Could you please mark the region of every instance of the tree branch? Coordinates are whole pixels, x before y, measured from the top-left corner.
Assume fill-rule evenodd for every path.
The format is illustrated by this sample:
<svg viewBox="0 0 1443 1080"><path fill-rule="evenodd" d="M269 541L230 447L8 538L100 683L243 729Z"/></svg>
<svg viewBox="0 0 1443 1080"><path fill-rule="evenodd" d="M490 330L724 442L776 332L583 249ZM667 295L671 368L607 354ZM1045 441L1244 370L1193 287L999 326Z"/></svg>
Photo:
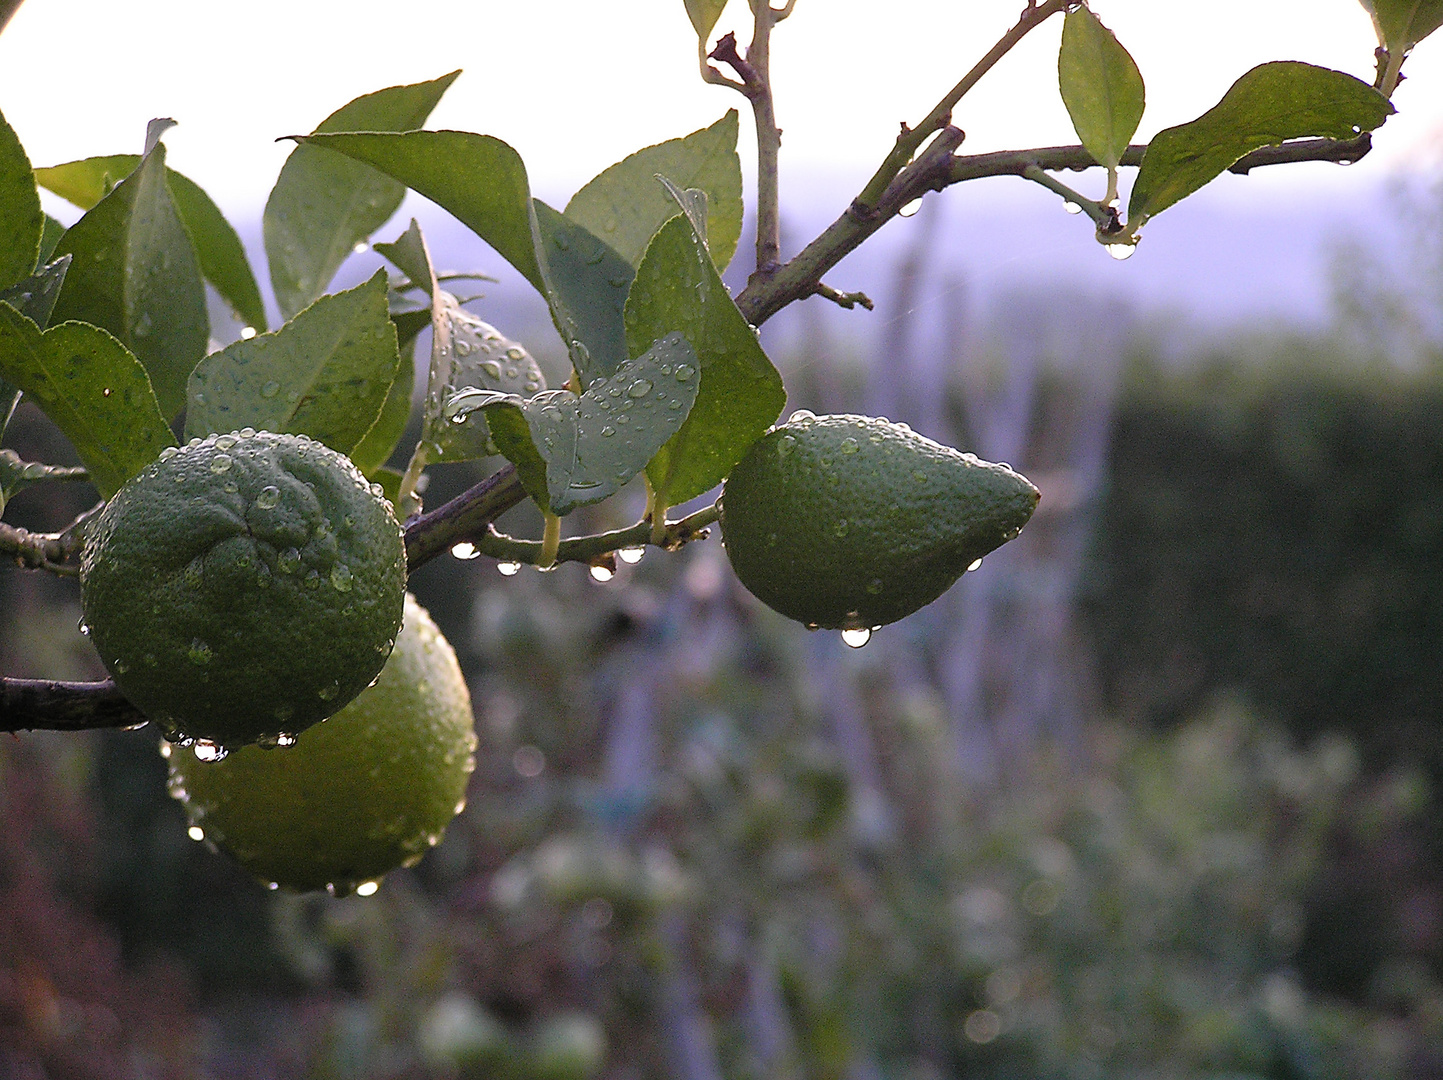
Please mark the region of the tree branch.
<svg viewBox="0 0 1443 1080"><path fill-rule="evenodd" d="M404 530L408 573L457 544L469 542L479 547L491 524L507 510L525 500L526 493L514 465L508 465L443 505L410 521Z"/></svg>
<svg viewBox="0 0 1443 1080"><path fill-rule="evenodd" d="M0 732L39 730L73 731L102 728L111 729L135 727L146 723L146 717L124 698L111 679L100 682L70 682L5 678L0 683Z"/></svg>

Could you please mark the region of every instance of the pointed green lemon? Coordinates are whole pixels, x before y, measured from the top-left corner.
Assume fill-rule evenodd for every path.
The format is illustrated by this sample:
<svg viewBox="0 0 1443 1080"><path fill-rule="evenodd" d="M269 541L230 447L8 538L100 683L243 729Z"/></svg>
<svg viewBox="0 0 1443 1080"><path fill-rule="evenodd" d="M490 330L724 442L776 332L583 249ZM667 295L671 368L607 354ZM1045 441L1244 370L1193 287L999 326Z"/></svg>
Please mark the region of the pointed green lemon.
<svg viewBox="0 0 1443 1080"><path fill-rule="evenodd" d="M741 582L770 608L812 627L864 630L896 621L938 598L973 564L1020 532L1037 506L1039 491L1025 478L1005 465L992 464L920 436L905 425L858 415L815 416L801 411L757 441L725 481L719 521L728 557Z"/></svg>
<svg viewBox="0 0 1443 1080"><path fill-rule="evenodd" d="M373 892L371 884L394 867L413 864L440 840L443 830L462 807L476 747L471 700L454 652L423 607L407 595L404 626L377 682L329 720L305 730L287 747L246 746L217 760L200 760L193 747L167 746L171 793L185 804L194 836L210 840L259 878L294 891Z"/></svg>

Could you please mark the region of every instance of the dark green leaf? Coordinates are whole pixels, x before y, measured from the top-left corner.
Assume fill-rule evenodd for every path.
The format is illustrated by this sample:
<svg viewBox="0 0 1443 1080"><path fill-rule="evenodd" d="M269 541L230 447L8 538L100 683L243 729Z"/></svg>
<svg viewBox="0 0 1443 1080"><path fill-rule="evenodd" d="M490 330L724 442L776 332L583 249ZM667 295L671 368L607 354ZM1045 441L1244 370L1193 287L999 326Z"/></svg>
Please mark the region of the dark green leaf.
<svg viewBox="0 0 1443 1080"><path fill-rule="evenodd" d="M201 187L173 169L165 170L172 200L192 240L202 273L243 322L262 332L267 328L263 302L240 238L226 218ZM140 155L114 155L88 158L34 171L39 184L85 211L93 208L117 183L131 174L141 161Z"/></svg>
<svg viewBox="0 0 1443 1080"><path fill-rule="evenodd" d="M705 42L725 8L727 0L684 0L687 13L697 34L698 38Z"/></svg>
<svg viewBox="0 0 1443 1080"><path fill-rule="evenodd" d="M682 188L699 188L707 193L708 220L705 232L715 264L724 269L735 252L741 232L743 213L742 176L737 150L738 114L733 109L716 123L690 135L645 148L602 172L573 196L564 213L605 241L634 266L639 263L653 234L676 212L674 204L653 180L657 174L666 176Z"/></svg>
<svg viewBox="0 0 1443 1080"><path fill-rule="evenodd" d="M430 325L431 313L428 308L403 311L392 311L390 317L397 330L398 348L403 349L414 343L420 332Z"/></svg>
<svg viewBox="0 0 1443 1080"><path fill-rule="evenodd" d="M445 414L446 402L457 392L471 388L529 397L545 389L544 374L526 349L467 311L449 294L438 289L432 313L432 356L425 401L422 441L429 444L429 461L438 463L472 460L495 452L485 417L478 412L458 424Z"/></svg>
<svg viewBox="0 0 1443 1080"><path fill-rule="evenodd" d="M43 217L43 229L37 267L43 266L49 262L56 246L66 230L64 225L56 219L47 214Z"/></svg>
<svg viewBox="0 0 1443 1080"><path fill-rule="evenodd" d="M1082 145L1100 165L1115 170L1137 127L1144 112L1145 94L1143 78L1129 53L1086 6L1079 6L1066 14L1059 57L1059 83L1061 94Z"/></svg>
<svg viewBox="0 0 1443 1080"><path fill-rule="evenodd" d="M628 345L636 353L673 331L680 332L694 347L699 359L700 390L686 423L647 467L647 475L661 505L678 505L708 490L722 480L750 446L777 418L787 400L781 378L760 346L755 333L728 294L706 250L685 215L678 215L661 229L648 247L626 306Z"/></svg>
<svg viewBox="0 0 1443 1080"><path fill-rule="evenodd" d="M157 144L138 168L91 208L60 240L55 253L75 255L53 315L53 321L78 320L100 326L116 336L145 365L161 407L168 417L176 416L185 404L185 382L196 362L204 355L208 339L208 321L202 277L190 238L172 200L166 178L164 144Z"/></svg>
<svg viewBox="0 0 1443 1080"><path fill-rule="evenodd" d="M428 296L433 295L436 284L435 275L423 235L416 219L412 218L408 229L393 243L378 242L373 245L374 249L400 269L412 284L425 291Z"/></svg>
<svg viewBox="0 0 1443 1080"><path fill-rule="evenodd" d="M598 379L580 396L567 391L550 391L528 398L486 390L464 391L450 399L444 412L454 420L482 410L488 414L498 447L518 466L533 498L559 516L612 495L641 471L663 445L682 427L697 395L696 353L681 335L673 332L636 359L623 362L612 376ZM538 498L537 460L545 461L545 499ZM516 413L525 418L530 446L522 445Z"/></svg>
<svg viewBox="0 0 1443 1080"><path fill-rule="evenodd" d="M1273 62L1252 69L1233 84L1218 105L1194 121L1157 133L1145 154L1130 197L1129 226L1133 228L1207 184L1249 152L1292 139L1310 137L1349 139L1380 126L1395 109L1378 91L1350 75L1298 62Z"/></svg>
<svg viewBox="0 0 1443 1080"><path fill-rule="evenodd" d="M305 434L346 455L361 442L379 416L396 376L399 360L395 329L388 316L386 274L380 269L366 283L344 292L322 297L276 332L238 341L199 363L189 379L186 430L188 438L249 427L280 433Z"/></svg>
<svg viewBox="0 0 1443 1080"><path fill-rule="evenodd" d="M1443 0L1360 0L1372 17L1381 43L1391 52L1405 52L1443 25Z"/></svg>
<svg viewBox="0 0 1443 1080"><path fill-rule="evenodd" d="M584 383L613 372L627 358L624 319L625 302L634 274L633 267L607 244L539 199L534 201L534 209L544 251L554 319L564 340L574 343L570 356Z"/></svg>
<svg viewBox="0 0 1443 1080"><path fill-rule="evenodd" d="M405 196L404 185L353 160L327 152L314 145L302 144L293 151L284 166L264 210L263 229L273 288L284 316L288 318L323 294L337 269L352 252L395 213ZM459 74L459 70L429 82L393 87L358 97L329 116L315 132L402 132L420 128L448 87Z"/></svg>
<svg viewBox="0 0 1443 1080"><path fill-rule="evenodd" d="M69 438L102 496L109 499L124 482L154 460L164 448L176 443L158 404L145 368L120 342L100 328L79 323L65 323L44 331L7 304L0 303L0 376L21 388Z"/></svg>
<svg viewBox="0 0 1443 1080"><path fill-rule="evenodd" d="M0 290L0 300L10 305L42 329L46 327L71 260L70 256L65 256L8 289ZM20 396L18 388L0 376L0 438L3 438Z"/></svg>
<svg viewBox="0 0 1443 1080"><path fill-rule="evenodd" d="M378 417L365 436L351 451L349 455L360 470L370 478L392 455L400 441L410 415L412 393L415 381L415 331L402 341L398 325L399 362L393 382ZM394 314L391 321L396 322Z"/></svg>
<svg viewBox="0 0 1443 1080"><path fill-rule="evenodd" d="M36 268L43 228L43 216L31 166L17 135L0 113L0 288L6 288L27 277Z"/></svg>

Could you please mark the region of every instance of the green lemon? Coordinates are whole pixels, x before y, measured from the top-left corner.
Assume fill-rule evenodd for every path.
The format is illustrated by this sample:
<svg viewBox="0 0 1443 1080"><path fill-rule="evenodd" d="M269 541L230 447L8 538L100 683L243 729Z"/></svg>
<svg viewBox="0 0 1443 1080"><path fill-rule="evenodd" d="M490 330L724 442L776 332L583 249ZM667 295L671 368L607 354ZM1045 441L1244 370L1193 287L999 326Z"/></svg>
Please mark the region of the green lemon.
<svg viewBox="0 0 1443 1080"><path fill-rule="evenodd" d="M393 651L376 683L334 716L300 734L291 746L245 746L216 760L201 760L195 748L167 744L171 793L185 804L196 837L210 840L261 879L299 892L325 888L340 894L361 888L397 866L414 864L439 840L446 826L462 807L476 743L469 693L452 648L414 597L406 596L405 621Z"/></svg>
<svg viewBox="0 0 1443 1080"><path fill-rule="evenodd" d="M738 577L753 594L781 614L815 627L863 631L898 620L938 598L973 564L1018 533L1034 511L1040 493L1027 479L1003 465L989 463L918 435L905 425L857 415L816 416L801 411L757 441L725 481L719 521L727 554Z"/></svg>
<svg viewBox="0 0 1443 1080"><path fill-rule="evenodd" d="M401 621L406 574L402 532L390 507L347 458L303 436L258 433L249 428L169 449L116 493L89 531L81 568L84 620L92 641L120 689L138 708L175 738L199 739L230 747L298 732L339 710L373 680L384 664Z"/></svg>

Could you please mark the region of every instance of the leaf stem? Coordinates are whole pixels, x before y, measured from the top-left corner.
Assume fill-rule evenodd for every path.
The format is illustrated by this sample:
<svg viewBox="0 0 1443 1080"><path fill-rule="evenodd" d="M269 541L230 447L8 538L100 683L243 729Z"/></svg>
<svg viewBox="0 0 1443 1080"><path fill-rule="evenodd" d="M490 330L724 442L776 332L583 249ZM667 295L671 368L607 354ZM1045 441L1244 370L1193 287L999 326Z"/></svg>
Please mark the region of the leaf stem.
<svg viewBox="0 0 1443 1080"><path fill-rule="evenodd" d="M1116 232L1120 229L1117 212L1114 208L1089 199L1070 187L1053 177L1036 164L1030 164L1023 170L1024 177L1060 195L1069 203L1085 212L1095 222L1099 235Z"/></svg>
<svg viewBox="0 0 1443 1080"><path fill-rule="evenodd" d="M667 550L676 550L687 543L704 537L706 528L718 519L718 507L713 503L677 521L666 523L660 542L654 539L651 523L646 518L627 528L572 538L560 542L554 555L554 563L575 562L591 563L600 557L624 548L644 546L649 543ZM473 542L479 552L500 562L511 562L543 566L543 542L516 538L498 532L493 527Z"/></svg>

